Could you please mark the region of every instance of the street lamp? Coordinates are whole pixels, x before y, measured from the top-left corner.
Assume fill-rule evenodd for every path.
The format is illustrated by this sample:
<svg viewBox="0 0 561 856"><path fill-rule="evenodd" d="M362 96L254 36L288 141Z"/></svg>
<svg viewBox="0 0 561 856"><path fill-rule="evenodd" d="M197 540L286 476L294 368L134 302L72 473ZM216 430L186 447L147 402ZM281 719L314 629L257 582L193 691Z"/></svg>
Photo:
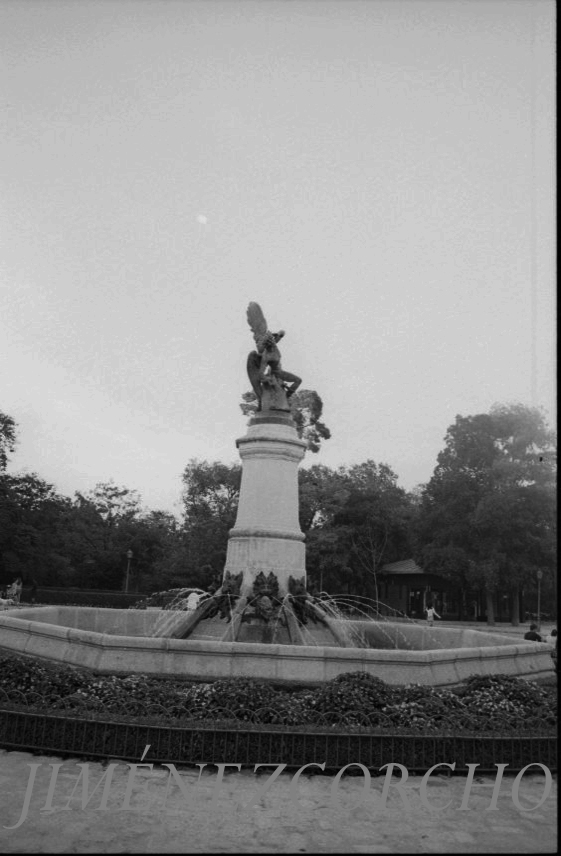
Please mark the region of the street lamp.
<svg viewBox="0 0 561 856"><path fill-rule="evenodd" d="M125 592L128 593L129 584L130 564L133 557L133 552L130 548L126 553L127 561L127 565L125 585Z"/></svg>
<svg viewBox="0 0 561 856"><path fill-rule="evenodd" d="M541 582L543 575L542 570L538 570L537 573L538 586L537 599L537 611L538 633L541 629Z"/></svg>
<svg viewBox="0 0 561 856"><path fill-rule="evenodd" d="M84 560L85 572L87 584L91 586L94 566L95 568L95 563L93 559L88 557Z"/></svg>

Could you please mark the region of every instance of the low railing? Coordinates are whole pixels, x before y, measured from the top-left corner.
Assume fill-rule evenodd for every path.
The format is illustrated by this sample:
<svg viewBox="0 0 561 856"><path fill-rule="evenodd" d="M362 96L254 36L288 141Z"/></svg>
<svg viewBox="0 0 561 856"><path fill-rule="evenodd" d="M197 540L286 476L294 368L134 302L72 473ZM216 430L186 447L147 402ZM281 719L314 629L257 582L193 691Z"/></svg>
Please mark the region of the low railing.
<svg viewBox="0 0 561 856"><path fill-rule="evenodd" d="M339 770L347 764L362 764L371 770L379 770L385 763L400 763L411 773L424 772L439 763L456 764L455 773L465 773L468 764L477 764L479 772L496 771L496 764L507 764L510 772L518 771L531 764L544 764L552 772L557 771L557 739L553 728L544 726L543 720L525 721L508 735L500 732L500 725L489 716L487 729L465 725L464 729L442 720L434 730L409 725L397 726L384 713L355 711L317 715L314 722L287 724L268 707L253 711L243 708L234 710L214 709L211 716L190 711L170 717L169 711L159 704L123 703L120 710L94 712L74 697L60 700L59 709L48 709L42 696L3 691L0 695L0 746L7 749L95 759L108 758L137 761L144 755L144 762L190 765L198 763L281 764L293 769L310 763L325 764L325 770Z"/></svg>

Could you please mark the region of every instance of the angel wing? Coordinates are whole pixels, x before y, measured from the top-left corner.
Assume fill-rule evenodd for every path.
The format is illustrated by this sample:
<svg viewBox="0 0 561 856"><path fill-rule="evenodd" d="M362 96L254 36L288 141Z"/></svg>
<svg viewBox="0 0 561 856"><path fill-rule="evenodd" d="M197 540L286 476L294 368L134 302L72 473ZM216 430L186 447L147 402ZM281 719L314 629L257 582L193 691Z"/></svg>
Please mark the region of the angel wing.
<svg viewBox="0 0 561 856"><path fill-rule="evenodd" d="M260 306L254 302L250 302L247 311L247 317L248 323L253 333L257 347L259 348L263 339L267 332L267 323Z"/></svg>
<svg viewBox="0 0 561 856"><path fill-rule="evenodd" d="M257 351L253 351L248 355L247 362L247 372L252 388L257 398L259 410L260 409L261 395L262 394L260 382L260 376L261 358Z"/></svg>

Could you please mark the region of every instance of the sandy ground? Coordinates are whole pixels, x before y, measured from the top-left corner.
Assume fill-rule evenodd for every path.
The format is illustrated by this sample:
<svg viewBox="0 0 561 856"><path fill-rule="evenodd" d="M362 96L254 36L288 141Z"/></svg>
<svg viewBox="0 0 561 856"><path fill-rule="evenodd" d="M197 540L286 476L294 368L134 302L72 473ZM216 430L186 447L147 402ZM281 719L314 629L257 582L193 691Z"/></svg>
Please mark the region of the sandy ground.
<svg viewBox="0 0 561 856"><path fill-rule="evenodd" d="M225 771L222 783L216 766L169 769L156 765L151 769L114 761L112 766L0 750L0 790L1 794L0 853L231 853L254 852L318 853L342 852L373 853L552 853L557 851L557 782L531 768L515 787L515 776L506 772L493 802L497 779L488 775L476 776L466 796L466 778L432 775L424 785L420 775L408 778L401 793L396 787L399 774L388 780L385 773L367 780L362 776L335 776L282 773L265 788L273 770L257 773L248 769Z"/></svg>

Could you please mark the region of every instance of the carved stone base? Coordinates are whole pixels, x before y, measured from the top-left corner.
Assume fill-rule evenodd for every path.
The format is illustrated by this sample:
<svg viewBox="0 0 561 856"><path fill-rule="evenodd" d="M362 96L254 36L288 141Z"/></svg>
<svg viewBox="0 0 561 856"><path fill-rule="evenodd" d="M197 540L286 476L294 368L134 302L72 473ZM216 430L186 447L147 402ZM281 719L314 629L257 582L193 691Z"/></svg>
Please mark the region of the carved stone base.
<svg viewBox="0 0 561 856"><path fill-rule="evenodd" d="M222 641L247 641L292 644L304 644L299 623L290 605L289 579L301 580L304 592L306 575L304 536L300 529L298 515L298 465L304 456L306 444L299 438L287 404L286 411L267 409L252 418L246 435L237 441L242 464L242 479L236 524L230 533L224 574L242 574L240 598L233 612L230 626L226 629Z"/></svg>
<svg viewBox="0 0 561 856"><path fill-rule="evenodd" d="M253 416L246 435L238 440L237 444L242 462L242 478L236 523L230 534L224 572L243 575L241 594L251 598L254 582L260 573L275 575L278 581L280 599L288 594L288 580L291 575L296 578L306 577L304 536L300 529L298 515L298 465L304 456L306 444L298 438L293 420L281 412L274 416L269 413Z"/></svg>

